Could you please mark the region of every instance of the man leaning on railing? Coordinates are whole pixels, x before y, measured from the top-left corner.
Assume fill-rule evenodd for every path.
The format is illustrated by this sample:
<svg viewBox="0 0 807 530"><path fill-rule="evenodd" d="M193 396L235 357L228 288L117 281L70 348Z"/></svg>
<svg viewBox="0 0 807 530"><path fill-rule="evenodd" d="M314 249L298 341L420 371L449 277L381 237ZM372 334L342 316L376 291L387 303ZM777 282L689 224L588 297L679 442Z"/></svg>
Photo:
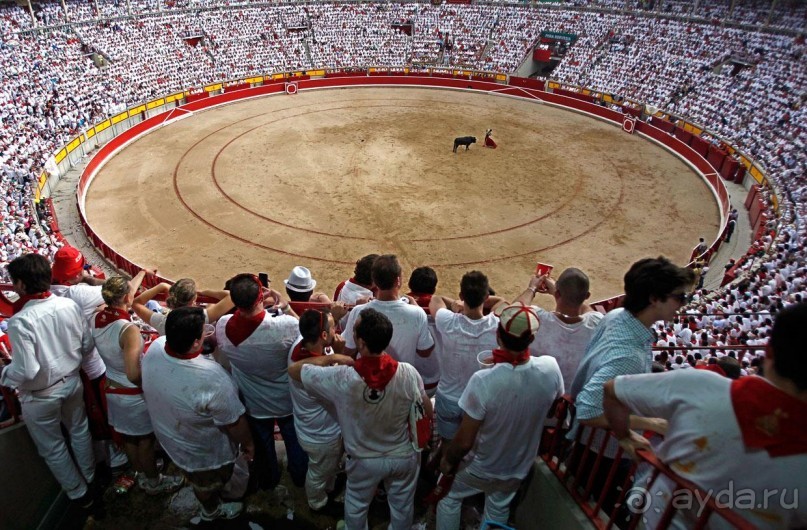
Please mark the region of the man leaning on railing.
<svg viewBox="0 0 807 530"><path fill-rule="evenodd" d="M670 425L663 441L656 448L656 455L676 473L701 488L701 492L678 488L667 476L661 476L646 489L637 480L636 487L649 502L643 511L643 520L648 528L656 528L669 500L678 513L671 525L677 528L691 528L710 498L719 506L730 509L760 529L801 528L807 524L807 499L803 490L807 473L807 365L804 361L804 345L807 340L807 302L783 310L777 316L764 361L764 377L746 376L733 381L707 370L684 370L665 373L621 376L604 384L604 410L608 424L626 453L636 456L637 449L648 447L648 441L629 428L630 414L664 418ZM718 518L713 516L708 523L714 528Z"/></svg>

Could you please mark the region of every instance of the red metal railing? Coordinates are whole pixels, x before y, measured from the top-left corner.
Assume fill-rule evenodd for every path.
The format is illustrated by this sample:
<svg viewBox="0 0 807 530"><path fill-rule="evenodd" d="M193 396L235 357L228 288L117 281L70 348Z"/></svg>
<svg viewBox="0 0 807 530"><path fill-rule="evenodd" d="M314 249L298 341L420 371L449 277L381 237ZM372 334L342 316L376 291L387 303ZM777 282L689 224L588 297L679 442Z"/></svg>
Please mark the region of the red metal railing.
<svg viewBox="0 0 807 530"><path fill-rule="evenodd" d="M574 406L569 395L565 395L557 400L550 413L556 424L545 429L541 458L566 489L595 527L601 530L609 530L616 525L617 517L623 515L619 507L624 503L632 485L632 478L640 463L651 465L650 481L641 487L649 490L661 475L675 483L674 491L685 490L702 499L707 499L702 510L698 513L694 528L703 529L713 514L721 518L735 528L741 530L753 530L755 526L730 509L717 505L713 498L692 482L677 475L651 452L644 450L637 451L640 462L632 462L621 483L617 484L618 470L624 453L621 447L617 449L603 485L596 498L592 497L595 489L595 480L608 459L603 456L609 444L618 445L612 433L603 429L591 428L578 430L572 445L566 438L567 427L574 419ZM678 511L674 505L675 495L668 499L655 529L667 529ZM607 497L618 488L619 493L612 509L606 513L603 508ZM642 518L634 515L630 520L628 530L637 528ZM595 452L590 451L598 433L603 434ZM596 454L593 466L585 468L592 454ZM569 466L572 454L580 456L573 466Z"/></svg>

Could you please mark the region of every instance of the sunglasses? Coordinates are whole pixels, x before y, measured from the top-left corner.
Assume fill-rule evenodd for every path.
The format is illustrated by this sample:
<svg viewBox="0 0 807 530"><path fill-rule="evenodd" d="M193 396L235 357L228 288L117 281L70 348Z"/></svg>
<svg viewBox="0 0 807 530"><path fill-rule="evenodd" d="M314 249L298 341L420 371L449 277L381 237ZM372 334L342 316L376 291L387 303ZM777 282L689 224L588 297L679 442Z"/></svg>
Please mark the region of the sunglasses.
<svg viewBox="0 0 807 530"><path fill-rule="evenodd" d="M689 293L683 292L685 293L674 293L667 296L670 297L680 302L681 305L687 305L692 299L692 295Z"/></svg>

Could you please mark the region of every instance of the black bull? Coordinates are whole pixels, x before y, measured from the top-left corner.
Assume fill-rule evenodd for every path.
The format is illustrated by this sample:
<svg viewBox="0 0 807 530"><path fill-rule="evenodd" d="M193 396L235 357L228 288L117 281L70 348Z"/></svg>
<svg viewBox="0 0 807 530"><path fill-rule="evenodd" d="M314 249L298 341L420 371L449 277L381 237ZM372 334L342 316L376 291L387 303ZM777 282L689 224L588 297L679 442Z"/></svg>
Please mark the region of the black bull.
<svg viewBox="0 0 807 530"><path fill-rule="evenodd" d="M476 137L467 136L465 137L459 137L454 140L453 152L456 153L458 146L464 145L466 147L466 151L468 150L470 145L476 142Z"/></svg>

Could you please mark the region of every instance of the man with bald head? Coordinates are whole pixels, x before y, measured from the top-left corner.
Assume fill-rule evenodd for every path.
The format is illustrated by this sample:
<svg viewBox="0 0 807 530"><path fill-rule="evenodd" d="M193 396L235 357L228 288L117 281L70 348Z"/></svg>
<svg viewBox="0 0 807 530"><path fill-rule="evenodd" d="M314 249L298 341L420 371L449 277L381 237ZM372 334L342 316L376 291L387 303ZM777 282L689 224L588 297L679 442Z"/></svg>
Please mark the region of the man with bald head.
<svg viewBox="0 0 807 530"><path fill-rule="evenodd" d="M548 294L554 297L555 305L554 310L549 311L537 306L531 306L540 319L541 325L530 348L531 356L550 355L558 361L563 378L567 385L571 383L588 345L603 317L599 312L593 310L586 302L590 295L589 288L589 277L578 268L567 268L562 272L556 282L547 275L533 276L527 289L517 299L526 305L531 305L536 293Z"/></svg>

